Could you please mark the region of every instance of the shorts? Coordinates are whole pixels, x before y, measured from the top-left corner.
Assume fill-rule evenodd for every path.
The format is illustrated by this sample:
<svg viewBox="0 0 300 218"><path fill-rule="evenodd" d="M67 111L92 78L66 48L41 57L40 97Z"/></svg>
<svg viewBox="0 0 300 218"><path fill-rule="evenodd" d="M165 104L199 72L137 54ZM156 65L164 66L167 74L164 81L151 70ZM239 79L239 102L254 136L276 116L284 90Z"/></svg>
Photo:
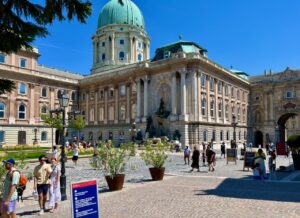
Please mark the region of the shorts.
<svg viewBox="0 0 300 218"><path fill-rule="evenodd" d="M5 213L12 213L16 211L17 200L14 200L9 202L7 207L5 206L4 205L4 200L2 203L2 211Z"/></svg>
<svg viewBox="0 0 300 218"><path fill-rule="evenodd" d="M73 161L77 161L78 160L78 156L73 156L72 159Z"/></svg>
<svg viewBox="0 0 300 218"><path fill-rule="evenodd" d="M38 184L37 186L37 190L38 194L42 194L41 193L44 195L47 195L49 187L49 185L47 184Z"/></svg>

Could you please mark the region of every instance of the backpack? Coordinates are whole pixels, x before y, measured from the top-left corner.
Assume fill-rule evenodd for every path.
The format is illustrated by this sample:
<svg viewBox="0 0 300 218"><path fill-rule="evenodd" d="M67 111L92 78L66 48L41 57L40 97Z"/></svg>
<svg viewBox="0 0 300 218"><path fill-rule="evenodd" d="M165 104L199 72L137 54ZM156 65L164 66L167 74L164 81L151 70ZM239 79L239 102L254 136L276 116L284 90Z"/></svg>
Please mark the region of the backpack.
<svg viewBox="0 0 300 218"><path fill-rule="evenodd" d="M12 181L13 174L14 172L18 172L20 175L19 183L18 183L17 187L26 187L27 183L27 179L25 175L19 171L18 170L14 170L9 176L10 176L10 180Z"/></svg>

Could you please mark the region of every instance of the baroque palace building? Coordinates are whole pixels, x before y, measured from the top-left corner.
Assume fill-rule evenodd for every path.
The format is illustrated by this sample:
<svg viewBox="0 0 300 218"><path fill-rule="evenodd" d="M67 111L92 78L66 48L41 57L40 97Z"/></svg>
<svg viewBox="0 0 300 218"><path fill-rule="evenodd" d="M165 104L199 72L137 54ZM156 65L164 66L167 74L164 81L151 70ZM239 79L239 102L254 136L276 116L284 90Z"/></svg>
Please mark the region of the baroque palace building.
<svg viewBox="0 0 300 218"><path fill-rule="evenodd" d="M38 65L37 61L39 54L37 50L29 51L22 51L17 54L8 54L0 53L0 77L16 81L17 89L6 95L0 96L0 143L9 145L22 144L32 144L34 133L33 128L38 127L40 144L50 145L53 136L50 129L41 122L41 114L58 107L58 98L65 92L71 99L68 110L79 109L85 118L86 126L82 131L81 136L87 141L94 141L110 139L116 144L122 141L129 141L134 133L133 129L140 131L144 137L156 137L167 136L172 139L175 133L180 134L180 140L184 145L188 144L192 145L212 141L217 144L224 140L228 145L233 138L232 117L236 116L236 139L239 144L246 142L253 142L258 145L265 143L269 140L275 141L277 135L279 142L285 135L287 121L291 116L292 124L297 129L299 125L296 116L299 112L297 97L298 87L297 82L281 75L287 75L286 71L278 74L249 77L246 73L232 69L228 70L208 58L206 49L193 42L179 41L156 49L154 57L150 59L150 39L147 34L143 16L138 7L130 0L110 0L103 8L99 16L97 30L92 38L93 48L93 64L90 76L85 76ZM77 134L70 131L69 137ZM291 75L295 74L293 70L288 70ZM292 98L285 98L292 92ZM284 85L279 82L286 78ZM293 128L288 127L288 132Z"/></svg>

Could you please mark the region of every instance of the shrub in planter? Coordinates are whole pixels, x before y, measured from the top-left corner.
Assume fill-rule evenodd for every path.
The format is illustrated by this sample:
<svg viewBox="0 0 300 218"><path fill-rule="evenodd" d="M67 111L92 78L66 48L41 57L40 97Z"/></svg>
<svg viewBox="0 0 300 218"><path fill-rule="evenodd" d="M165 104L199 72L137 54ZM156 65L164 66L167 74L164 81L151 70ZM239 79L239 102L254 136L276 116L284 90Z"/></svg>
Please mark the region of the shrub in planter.
<svg viewBox="0 0 300 218"><path fill-rule="evenodd" d="M170 148L170 144L166 142L160 142L154 145L153 145L151 141L148 141L145 147L145 149L141 154L141 156L144 161L146 165L151 166L153 167L149 168L151 176L154 181L162 180L164 175L165 168L163 167L168 157L166 153Z"/></svg>
<svg viewBox="0 0 300 218"><path fill-rule="evenodd" d="M292 135L288 138L287 143L291 149L292 153L292 156L295 170L300 170L300 135Z"/></svg>
<svg viewBox="0 0 300 218"><path fill-rule="evenodd" d="M125 166L126 162L129 158L130 151L125 145L121 145L121 147L119 148L112 147L108 144L102 144L97 150L94 157L93 162L93 167L96 167L101 170L104 174L110 190L111 191L121 190L123 188L125 173Z"/></svg>

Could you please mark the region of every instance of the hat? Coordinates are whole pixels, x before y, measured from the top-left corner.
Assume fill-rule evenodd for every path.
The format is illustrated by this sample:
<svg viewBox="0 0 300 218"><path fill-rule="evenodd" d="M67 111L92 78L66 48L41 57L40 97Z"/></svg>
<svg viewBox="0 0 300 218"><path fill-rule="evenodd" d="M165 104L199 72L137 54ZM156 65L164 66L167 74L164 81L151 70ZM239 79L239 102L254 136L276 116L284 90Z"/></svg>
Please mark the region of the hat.
<svg viewBox="0 0 300 218"><path fill-rule="evenodd" d="M4 160L3 163L10 164L11 165L15 165L15 163L14 159L6 159L8 160Z"/></svg>

